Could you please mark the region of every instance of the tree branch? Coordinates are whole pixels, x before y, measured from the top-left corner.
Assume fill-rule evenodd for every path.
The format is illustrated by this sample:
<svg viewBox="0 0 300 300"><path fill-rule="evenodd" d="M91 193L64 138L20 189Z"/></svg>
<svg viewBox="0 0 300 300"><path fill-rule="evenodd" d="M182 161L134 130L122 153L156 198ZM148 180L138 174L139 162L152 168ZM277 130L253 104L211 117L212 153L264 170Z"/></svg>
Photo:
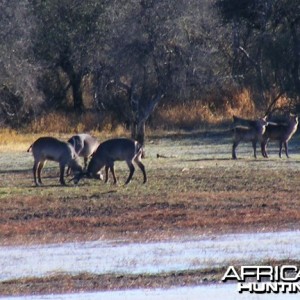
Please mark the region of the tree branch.
<svg viewBox="0 0 300 300"><path fill-rule="evenodd" d="M238 48L246 57L255 67L259 67L258 63L253 59L252 59L247 51L241 46L238 47Z"/></svg>
<svg viewBox="0 0 300 300"><path fill-rule="evenodd" d="M271 103L268 107L266 111L265 115L269 115L271 113L272 109L275 105L276 103L285 92L281 91L272 101Z"/></svg>

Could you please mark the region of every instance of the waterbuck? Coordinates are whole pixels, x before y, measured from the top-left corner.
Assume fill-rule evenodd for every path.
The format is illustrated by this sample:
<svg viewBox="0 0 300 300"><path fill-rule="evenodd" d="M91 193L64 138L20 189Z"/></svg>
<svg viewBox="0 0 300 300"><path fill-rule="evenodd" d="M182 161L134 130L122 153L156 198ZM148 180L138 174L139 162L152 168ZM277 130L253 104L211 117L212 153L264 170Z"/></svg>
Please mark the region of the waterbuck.
<svg viewBox="0 0 300 300"><path fill-rule="evenodd" d="M262 142L262 137L266 129L267 124L266 117L253 121L251 121L251 125L250 127L250 123L248 127L240 126L234 127L232 130L234 134L233 139L232 155L232 159L237 159L236 153L236 149L238 145L241 141L250 142L252 142L252 144L254 152L254 156L256 159L256 146L258 141Z"/></svg>
<svg viewBox="0 0 300 300"><path fill-rule="evenodd" d="M47 160L55 161L59 163L60 169L60 183L65 186L64 175L64 171L66 166L70 167L75 176L74 178L74 182L77 183L77 177L83 173L83 169L78 160L78 157L76 153L74 148L68 143L57 139L52 137L41 137L32 144L27 151L28 152L32 151L34 159L33 171L34 181L37 186L42 185L41 176L41 172Z"/></svg>
<svg viewBox="0 0 300 300"><path fill-rule="evenodd" d="M284 144L285 152L286 156L289 157L288 152L288 142L292 137L296 131L297 130L298 122L298 116L292 115L290 115L289 121L281 124L268 124L261 143L261 151L263 156L267 158L268 158L267 149L266 151L268 141L271 140L275 140L279 141L279 156L281 159L282 155L282 147Z"/></svg>
<svg viewBox="0 0 300 300"><path fill-rule="evenodd" d="M84 168L88 167L87 166L87 162L90 156L95 152L99 145L99 144L98 140L90 135L85 133L83 133L72 136L68 141L74 148L77 155L84 158ZM68 168L67 173L68 174L69 174L70 168Z"/></svg>
<svg viewBox="0 0 300 300"><path fill-rule="evenodd" d="M143 183L146 183L147 179L145 168L141 161L142 151L143 153L143 148L137 141L125 138L114 138L101 143L93 155L91 160L88 165L87 172L84 174L89 178L99 178L99 173L104 166L106 175L105 182L109 181L108 180L108 170L110 169L115 183L116 185L117 181L114 169L114 161L126 161L130 171L130 173L125 183L128 184L131 180L135 170L133 163L134 162L138 165L142 172L144 178Z"/></svg>
<svg viewBox="0 0 300 300"><path fill-rule="evenodd" d="M240 126L245 127L256 127L258 123L259 120L255 120L247 119L235 116L234 114L233 116L233 126L236 127ZM267 116L264 116L263 119L266 120L267 118Z"/></svg>

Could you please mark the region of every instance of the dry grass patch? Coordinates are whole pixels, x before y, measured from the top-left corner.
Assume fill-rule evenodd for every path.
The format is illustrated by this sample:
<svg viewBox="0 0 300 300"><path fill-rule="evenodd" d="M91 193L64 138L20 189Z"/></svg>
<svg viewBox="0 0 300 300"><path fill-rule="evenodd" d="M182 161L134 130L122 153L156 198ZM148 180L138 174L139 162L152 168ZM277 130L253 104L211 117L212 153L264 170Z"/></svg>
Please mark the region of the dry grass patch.
<svg viewBox="0 0 300 300"><path fill-rule="evenodd" d="M86 291L113 290L118 290L142 288L167 288L175 286L193 286L208 282L212 283L218 281L226 270L221 268L216 270L207 270L191 271L167 273L152 275L143 274L139 275L134 275L112 274L105 275L87 274L85 273L73 276L65 274L43 278L30 278L18 280L13 280L0 283L0 295L9 295L30 294L34 291L35 294L48 294L71 293Z"/></svg>

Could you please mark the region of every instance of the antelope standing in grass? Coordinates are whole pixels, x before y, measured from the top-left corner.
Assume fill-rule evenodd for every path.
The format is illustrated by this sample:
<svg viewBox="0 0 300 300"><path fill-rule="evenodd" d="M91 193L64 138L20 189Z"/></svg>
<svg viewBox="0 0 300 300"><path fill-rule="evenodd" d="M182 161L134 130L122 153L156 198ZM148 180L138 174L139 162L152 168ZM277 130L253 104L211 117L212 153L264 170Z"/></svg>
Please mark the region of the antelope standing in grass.
<svg viewBox="0 0 300 300"><path fill-rule="evenodd" d="M64 171L66 166L70 167L75 176L74 178L74 182L77 183L77 176L81 175L83 171L82 167L78 161L78 157L76 153L74 148L68 143L57 139L52 137L42 137L38 139L29 147L28 152L32 151L34 159L33 171L34 181L37 186L42 184L41 176L41 172L47 160L55 161L59 163L60 169L60 183L65 186L64 175Z"/></svg>
<svg viewBox="0 0 300 300"><path fill-rule="evenodd" d="M262 142L262 137L266 129L267 124L266 117L253 121L251 119L251 125L250 127L250 123L248 127L240 126L234 127L232 130L234 134L233 138L232 157L233 159L237 159L236 153L236 149L238 145L241 141L248 142L252 142L252 146L254 151L254 156L256 159L256 146L258 141Z"/></svg>
<svg viewBox="0 0 300 300"><path fill-rule="evenodd" d="M134 162L138 165L142 172L144 178L143 183L146 183L147 179L145 168L141 160L143 149L141 145L136 141L130 139L122 138L114 138L101 143L93 155L91 161L89 162L87 170L85 174L88 178L99 178L99 173L104 166L105 168L105 176L106 174L105 182L109 181L108 180L108 170L110 169L115 183L116 185L117 181L114 169L114 161L125 161L129 167L130 173L125 183L128 184L131 180L135 170L133 163Z"/></svg>
<svg viewBox="0 0 300 300"><path fill-rule="evenodd" d="M234 115L233 116L233 126L238 127L240 126L245 127L256 127L258 123L258 120L245 119L245 118L238 117ZM265 120L267 120L267 116L266 116L262 118Z"/></svg>
<svg viewBox="0 0 300 300"><path fill-rule="evenodd" d="M84 158L84 167L86 170L87 164L87 162L90 156L95 152L99 145L99 143L97 139L88 134L82 133L83 134L78 134L71 137L68 141L74 148L77 155ZM70 168L68 168L67 173L68 174L69 174Z"/></svg>
<svg viewBox="0 0 300 300"><path fill-rule="evenodd" d="M263 134L263 138L261 144L261 151L263 156L267 158L268 158L268 155L266 150L268 141L271 140L275 140L279 141L279 156L281 159L282 155L282 147L284 144L285 152L286 156L289 157L288 152L288 142L292 137L296 131L297 130L298 122L298 116L292 115L291 115L288 122L287 123L279 124L269 124L266 129L265 133Z"/></svg>

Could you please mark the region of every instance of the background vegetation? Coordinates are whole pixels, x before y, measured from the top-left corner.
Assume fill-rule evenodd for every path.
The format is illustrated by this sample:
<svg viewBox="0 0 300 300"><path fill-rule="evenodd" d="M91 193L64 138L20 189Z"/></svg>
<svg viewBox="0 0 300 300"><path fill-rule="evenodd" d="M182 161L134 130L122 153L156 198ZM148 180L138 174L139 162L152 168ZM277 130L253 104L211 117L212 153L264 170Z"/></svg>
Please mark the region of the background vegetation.
<svg viewBox="0 0 300 300"><path fill-rule="evenodd" d="M114 129L121 125L132 130L133 135L138 136L144 129L146 120L153 127L191 129L206 123L225 121L234 113L247 116L264 113L279 105L295 109L299 101L300 87L300 6L296 0L181 0L120 0L116 1L100 0L1 0L0 8L0 126L19 130L46 131L55 124L63 124L57 131L69 131Z"/></svg>

